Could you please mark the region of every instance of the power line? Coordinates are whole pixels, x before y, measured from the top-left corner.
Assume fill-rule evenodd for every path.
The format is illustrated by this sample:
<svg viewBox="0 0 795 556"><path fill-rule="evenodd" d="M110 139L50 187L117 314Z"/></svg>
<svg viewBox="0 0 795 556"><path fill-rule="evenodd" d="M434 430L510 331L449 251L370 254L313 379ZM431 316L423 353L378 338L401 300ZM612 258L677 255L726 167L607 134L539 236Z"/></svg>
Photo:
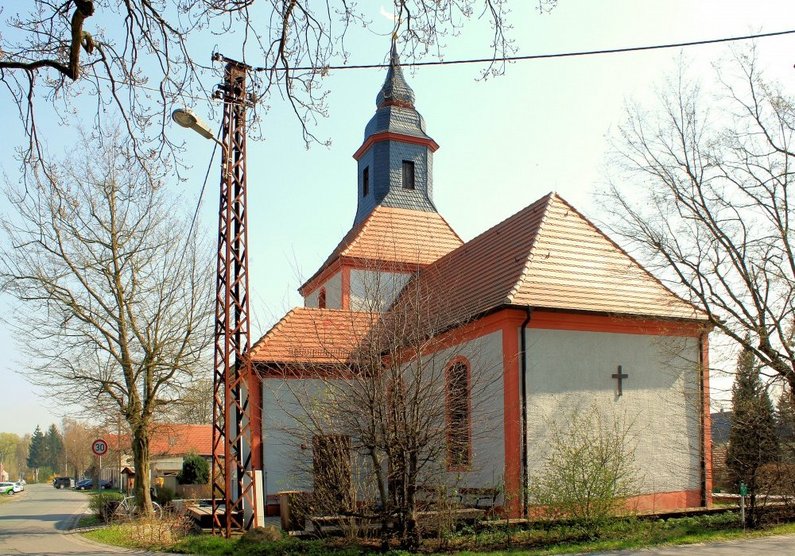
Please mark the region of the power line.
<svg viewBox="0 0 795 556"><path fill-rule="evenodd" d="M713 44L749 40L795 34L795 30L780 31L748 35L663 44L569 52L499 57L476 58L470 59L409 62L401 65L408 67L436 66L502 62L509 62L600 55L635 52L706 45ZM258 67L253 68L254 71L299 71L373 69L388 68L389 64L383 63L373 64L343 65L318 67L312 66L301 66L286 68L280 67L276 68Z"/></svg>

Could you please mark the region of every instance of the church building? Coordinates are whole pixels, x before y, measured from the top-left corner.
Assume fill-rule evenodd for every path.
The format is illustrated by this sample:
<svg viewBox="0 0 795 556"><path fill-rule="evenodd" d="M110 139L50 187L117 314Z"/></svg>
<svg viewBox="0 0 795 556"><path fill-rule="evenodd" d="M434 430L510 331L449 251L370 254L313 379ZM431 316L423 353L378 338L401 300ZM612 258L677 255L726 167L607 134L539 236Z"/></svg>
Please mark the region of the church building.
<svg viewBox="0 0 795 556"><path fill-rule="evenodd" d="M332 382L343 385L355 370L353 362L379 322L420 298L424 319L434 323L423 335L437 339L416 352L439 363L446 389L434 393L449 446L441 452L442 480L473 489L499 489L498 505L515 518L527 512L526 492L530 483L542 470L556 432L563 432L575 413L592 411L625 427L637 480L637 494L629 502L635 509L663 511L711 504L711 461L708 372L708 322L696 308L674 294L564 199L553 191L467 242L463 242L434 205L433 156L439 145L429 135L393 48L390 66L359 149L355 152L357 205L352 227L314 274L299 289L305 304L291 310L251 348L250 355L261 384L261 409L252 425L262 432L262 462L268 511L272 514L279 490L313 490L312 468L318 466L317 442L295 432L316 421L311 412L340 402L326 387ZM356 451L339 429L334 441ZM466 403L452 401L451 390L461 393Z"/></svg>

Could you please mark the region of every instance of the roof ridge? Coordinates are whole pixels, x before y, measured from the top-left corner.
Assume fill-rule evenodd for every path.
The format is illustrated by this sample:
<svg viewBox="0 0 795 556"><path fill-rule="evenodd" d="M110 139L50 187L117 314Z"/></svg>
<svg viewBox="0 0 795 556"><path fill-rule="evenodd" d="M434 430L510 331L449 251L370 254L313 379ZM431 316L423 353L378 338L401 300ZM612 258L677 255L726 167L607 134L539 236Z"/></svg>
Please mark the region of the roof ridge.
<svg viewBox="0 0 795 556"><path fill-rule="evenodd" d="M649 270L604 232L586 216L578 210L564 198L555 192L550 195L552 195L570 210L580 217L585 223L623 255L629 259L635 266L638 269L650 278L677 300L691 307L694 311L694 315L697 319L699 315L706 316L697 306L678 295L653 274Z"/></svg>
<svg viewBox="0 0 795 556"><path fill-rule="evenodd" d="M537 240L543 228L549 214L550 202L557 194L553 191L542 197L544 207L543 214L530 245L523 269L518 278L504 300L505 304L513 304L514 299L525 279L529 275L530 267L533 261L534 251L537 244Z"/></svg>

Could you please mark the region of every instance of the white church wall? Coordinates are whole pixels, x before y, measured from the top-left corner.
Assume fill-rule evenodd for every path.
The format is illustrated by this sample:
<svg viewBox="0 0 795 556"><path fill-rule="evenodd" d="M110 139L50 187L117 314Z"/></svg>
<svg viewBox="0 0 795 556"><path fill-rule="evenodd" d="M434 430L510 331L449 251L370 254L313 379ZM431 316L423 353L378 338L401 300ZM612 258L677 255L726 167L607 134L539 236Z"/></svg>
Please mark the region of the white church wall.
<svg viewBox="0 0 795 556"><path fill-rule="evenodd" d="M350 309L356 311L382 311L391 304L410 278L408 273L385 272L370 270L352 269L350 275Z"/></svg>
<svg viewBox="0 0 795 556"><path fill-rule="evenodd" d="M470 365L472 397L471 401L472 447L472 464L467 471L454 471L448 472L449 483L461 487L502 487L504 468L503 404L504 400L503 379L502 332L497 331L438 352L433 355L438 364L445 366L457 358L465 358ZM443 397L439 403L446 403Z"/></svg>
<svg viewBox="0 0 795 556"><path fill-rule="evenodd" d="M304 302L304 306L310 308L318 308L319 304L319 296L321 289L325 289L326 293L326 308L333 309L342 309L342 281L341 272L337 272L330 277L326 281L305 297Z"/></svg>
<svg viewBox="0 0 795 556"><path fill-rule="evenodd" d="M333 394L336 389L344 389L344 381L327 379L291 379L267 378L262 381L262 403L263 409L262 426L263 458L266 495L273 495L282 490L312 490L312 453L311 436L301 424L308 412L334 402ZM498 331L441 351L433 355L434 363L441 369L455 358L464 358L470 363L472 396L472 465L465 471L445 472L448 483L455 486L501 487L504 471L502 333ZM439 403L444 404L444 394L440 392ZM327 432L334 433L333 424L329 424ZM322 415L322 409L312 415Z"/></svg>
<svg viewBox="0 0 795 556"><path fill-rule="evenodd" d="M550 429L565 427L566 418L576 409L585 410L596 408L605 416L618 418L628 424L630 438L635 446L635 464L640 480L641 493L686 491L700 488L701 423L698 366L699 345L697 339L608 333L527 329L527 354L528 478L541 471L549 446ZM617 396L617 381L610 376L616 372L619 364L628 376L623 382L623 396Z"/></svg>
<svg viewBox="0 0 795 556"><path fill-rule="evenodd" d="M307 409L311 410L319 404L329 403L330 391L344 382L340 380L320 379L289 379L269 378L262 381L263 394L262 401L263 408L262 425L263 459L266 495L272 495L282 490L312 490L312 452L311 435L302 423L306 421Z"/></svg>

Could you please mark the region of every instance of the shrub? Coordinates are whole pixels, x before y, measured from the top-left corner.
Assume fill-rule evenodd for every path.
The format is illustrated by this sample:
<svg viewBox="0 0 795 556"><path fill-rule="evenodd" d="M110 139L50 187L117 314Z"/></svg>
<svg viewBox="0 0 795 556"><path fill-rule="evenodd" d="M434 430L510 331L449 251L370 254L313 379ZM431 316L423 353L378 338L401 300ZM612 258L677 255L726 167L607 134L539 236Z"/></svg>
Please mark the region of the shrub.
<svg viewBox="0 0 795 556"><path fill-rule="evenodd" d="M116 509L124 497L121 493L115 492L103 492L92 497L89 503L89 509L100 519L106 523L110 521Z"/></svg>
<svg viewBox="0 0 795 556"><path fill-rule="evenodd" d="M243 543L250 543L271 542L281 540L283 535L280 529L272 525L268 526L254 528L246 532L242 537Z"/></svg>
<svg viewBox="0 0 795 556"><path fill-rule="evenodd" d="M636 493L638 480L634 467L634 447L629 433L630 427L621 417L604 415L594 405L586 412L575 411L562 421L565 425L551 424L549 437L550 452L541 471L532 479L529 491L540 511L550 517L574 519L587 523L594 523L612 515L624 505L624 499Z"/></svg>
<svg viewBox="0 0 795 556"><path fill-rule="evenodd" d="M170 504L175 497L175 492L171 489L167 487L157 487L154 499L164 508L169 504Z"/></svg>
<svg viewBox="0 0 795 556"><path fill-rule="evenodd" d="M177 478L179 484L207 484L209 481L210 468L208 462L202 457L197 454L193 453L185 456L183 459L182 469Z"/></svg>

